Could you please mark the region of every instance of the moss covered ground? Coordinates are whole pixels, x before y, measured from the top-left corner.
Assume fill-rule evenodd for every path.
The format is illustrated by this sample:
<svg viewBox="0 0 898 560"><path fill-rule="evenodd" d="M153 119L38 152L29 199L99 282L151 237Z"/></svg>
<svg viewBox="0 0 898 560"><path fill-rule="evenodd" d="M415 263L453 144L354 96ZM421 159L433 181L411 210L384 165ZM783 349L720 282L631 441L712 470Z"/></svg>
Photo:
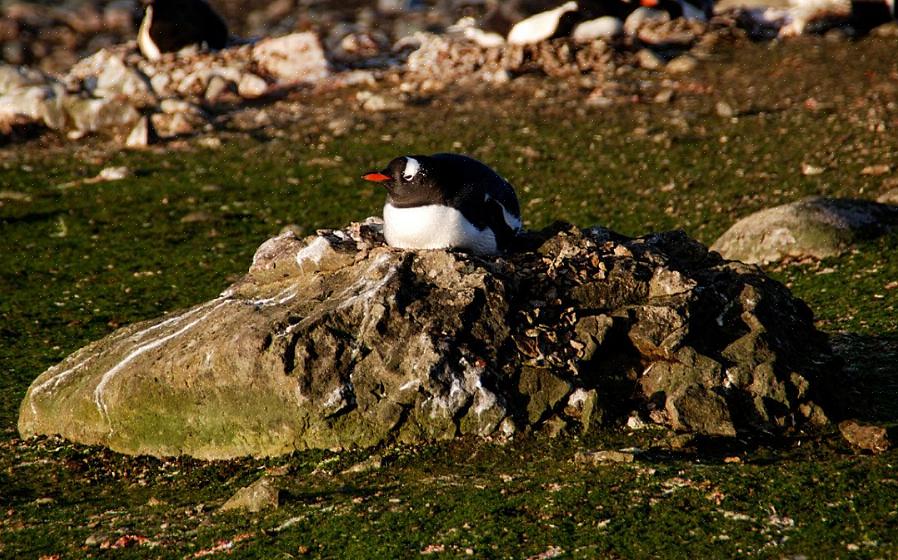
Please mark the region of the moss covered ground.
<svg viewBox="0 0 898 560"><path fill-rule="evenodd" d="M675 77L635 70L619 77L634 93L609 109L590 105L578 83L528 75L497 91L449 88L389 114L357 111L352 90L247 109L260 125L248 127L223 119L215 132L130 153L101 138L75 144L49 136L0 147L0 539L0 558L193 557L230 554L246 558L462 556L507 558L590 557L650 558L727 557L889 558L898 555L898 450L874 456L855 453L835 435L778 442L709 442L682 440L654 430L560 437L521 436L511 442L468 440L372 450L303 452L280 458L206 463L188 459L132 458L52 439L19 441L15 427L19 403L33 377L71 352L123 325L210 299L246 270L257 245L289 224L307 233L379 213L383 196L357 177L402 153L466 152L490 163L517 186L528 228L561 219L581 225L601 224L632 236L679 227L708 245L738 218L759 209L813 194L872 198L898 186L898 70L893 39L869 38L850 43L807 38L783 44L725 44L691 74ZM845 404L853 417L892 426L898 421L898 234L865 243L841 258L771 267L768 271L808 302L845 361ZM216 512L228 496L265 474L284 488L281 508L256 514ZM586 467L573 459L580 450L638 448L635 462ZM126 179L107 182L86 181L112 165L129 169ZM381 467L352 474L340 473L375 454ZM671 103L652 101L665 88L674 91ZM824 170L818 174L802 174L803 163Z"/></svg>

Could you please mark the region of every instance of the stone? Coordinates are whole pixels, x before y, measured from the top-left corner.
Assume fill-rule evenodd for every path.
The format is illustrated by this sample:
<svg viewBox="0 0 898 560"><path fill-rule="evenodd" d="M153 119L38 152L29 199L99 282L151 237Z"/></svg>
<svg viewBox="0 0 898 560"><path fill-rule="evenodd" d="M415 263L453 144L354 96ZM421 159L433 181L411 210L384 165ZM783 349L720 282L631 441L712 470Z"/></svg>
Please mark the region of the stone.
<svg viewBox="0 0 898 560"><path fill-rule="evenodd" d="M64 106L70 120L72 128L76 131L85 133L131 126L135 124L140 118L140 114L134 106L117 99L104 98L94 99L71 96L64 99Z"/></svg>
<svg viewBox="0 0 898 560"><path fill-rule="evenodd" d="M841 434L853 447L874 453L881 453L887 451L891 448L891 443L887 429L885 427L861 423L855 420L847 420L842 422L838 426Z"/></svg>
<svg viewBox="0 0 898 560"><path fill-rule="evenodd" d="M687 54L683 54L669 61L664 69L668 72L675 74L687 73L693 71L698 65L698 61L692 56Z"/></svg>
<svg viewBox="0 0 898 560"><path fill-rule="evenodd" d="M155 105L156 101L148 79L141 73L125 64L120 57L109 57L97 79L92 94L99 97L120 97L140 107Z"/></svg>
<svg viewBox="0 0 898 560"><path fill-rule="evenodd" d="M268 90L268 84L264 79L257 75L252 73L246 73L241 78L237 86L237 92L241 97L251 99L257 98L263 96Z"/></svg>
<svg viewBox="0 0 898 560"><path fill-rule="evenodd" d="M127 148L143 148L149 146L155 139L155 132L149 119L147 116L142 116L127 137L125 144Z"/></svg>
<svg viewBox="0 0 898 560"><path fill-rule="evenodd" d="M630 36L636 36L641 28L649 24L657 24L669 22L670 18L666 11L653 9L645 7L639 7L630 14L624 22L623 27L624 32Z"/></svg>
<svg viewBox="0 0 898 560"><path fill-rule="evenodd" d="M34 380L20 408L19 429L23 437L54 433L82 443L104 445L125 453L219 458L279 455L299 449L369 447L391 442L417 443L466 435L506 437L522 430L558 435L621 425L635 417L685 433L727 437L744 433L780 434L815 429L826 423L829 389L840 370L825 336L814 328L812 312L783 286L752 266L725 260L679 231L631 239L599 227L583 229L563 224L522 235L515 250L501 258L481 258L454 251L402 251L384 245L381 220L372 218L339 230L322 230L302 240L290 230L260 245L246 275L213 300L153 320L127 326L83 348Z"/></svg>
<svg viewBox="0 0 898 560"><path fill-rule="evenodd" d="M235 83L219 75L213 75L209 81L204 96L205 100L214 102L228 94L237 92L237 87Z"/></svg>
<svg viewBox="0 0 898 560"><path fill-rule="evenodd" d="M751 263L770 263L785 259L824 258L839 255L851 248L858 241L874 238L893 230L898 224L898 207L873 201L817 197L810 197L795 202L759 211L740 220L726 231L711 247L726 258Z"/></svg>
<svg viewBox="0 0 898 560"><path fill-rule="evenodd" d="M547 368L541 368L525 366L521 371L518 390L529 399L526 407L529 423L536 424L545 416L572 391L572 385L562 378L556 376Z"/></svg>
<svg viewBox="0 0 898 560"><path fill-rule="evenodd" d="M32 86L39 86L48 84L51 80L40 72L29 68L9 65L0 63L0 95L4 95L15 90Z"/></svg>
<svg viewBox="0 0 898 560"><path fill-rule="evenodd" d="M264 476L252 484L239 490L221 506L220 511L244 510L250 513L257 513L267 509L275 509L279 507L280 501L281 491L270 477Z"/></svg>
<svg viewBox="0 0 898 560"><path fill-rule="evenodd" d="M665 66L664 60L655 52L649 49L643 48L636 53L636 58L638 65L642 68L649 70L657 70Z"/></svg>
<svg viewBox="0 0 898 560"><path fill-rule="evenodd" d="M399 99L388 95L378 94L367 91L361 91L356 94L356 98L361 104L361 108L367 112L377 112L398 111L404 108L403 102Z"/></svg>
<svg viewBox="0 0 898 560"><path fill-rule="evenodd" d="M717 115L723 118L731 118L735 116L736 112L730 104L725 101L718 101L715 105L715 111Z"/></svg>
<svg viewBox="0 0 898 560"><path fill-rule="evenodd" d="M309 32L302 32L275 38L265 39L253 46L252 57L262 70L278 81L286 83L315 82L327 77L329 73L328 64L319 40L316 34Z"/></svg>
<svg viewBox="0 0 898 560"><path fill-rule="evenodd" d="M67 117L65 108L68 98L64 90L59 84L52 84L20 87L0 96L0 122L11 120L17 117L23 117L28 120L42 124L53 130L60 130L66 127Z"/></svg>
<svg viewBox="0 0 898 560"><path fill-rule="evenodd" d="M878 196L876 200L878 203L891 205L898 206L898 188L893 188Z"/></svg>
<svg viewBox="0 0 898 560"><path fill-rule="evenodd" d="M590 452L577 452L574 457L574 462L582 465L591 466L595 466L619 463L633 463L635 460L635 453L627 451L602 450Z"/></svg>
<svg viewBox="0 0 898 560"><path fill-rule="evenodd" d="M623 33L623 22L618 18L611 16L605 16L599 18L582 22L575 27L571 37L576 41L581 42L588 42L596 40L609 40Z"/></svg>

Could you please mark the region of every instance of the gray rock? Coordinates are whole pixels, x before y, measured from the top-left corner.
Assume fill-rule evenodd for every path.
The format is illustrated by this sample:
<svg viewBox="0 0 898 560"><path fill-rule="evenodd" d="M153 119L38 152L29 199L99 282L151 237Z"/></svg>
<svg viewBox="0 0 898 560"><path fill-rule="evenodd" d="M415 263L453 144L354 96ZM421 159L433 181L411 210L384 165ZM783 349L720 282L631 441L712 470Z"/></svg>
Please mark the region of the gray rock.
<svg viewBox="0 0 898 560"><path fill-rule="evenodd" d="M523 236L518 250L504 258L481 258L448 251L403 251L384 246L379 219L320 233L302 241L289 231L260 245L247 275L215 299L165 317L125 327L82 349L35 379L19 411L21 435L59 434L79 442L106 445L121 452L160 455L186 454L206 458L283 454L295 449L373 446L389 441L416 442L470 435L509 434L525 428L556 434L623 424L634 410L647 420L690 433L725 436L759 430L776 433L827 421L820 405L828 379L836 373L831 350L805 305L754 267L724 260L678 231L629 240L602 228L583 230L563 225Z"/></svg>
<svg viewBox="0 0 898 560"><path fill-rule="evenodd" d="M51 129L60 130L64 128L67 120L65 108L68 98L63 88L59 84L53 83L46 85L36 85L21 87L13 90L0 97L0 122L12 120L17 117L23 117L31 121L41 123Z"/></svg>
<svg viewBox="0 0 898 560"><path fill-rule="evenodd" d="M329 71L327 61L317 35L310 32L301 32L261 41L253 47L252 56L261 69L278 81L287 83L306 82L314 82L329 76Z"/></svg>
<svg viewBox="0 0 898 560"><path fill-rule="evenodd" d="M895 228L898 223L898 207L870 201L859 200L810 197L796 202L760 211L740 220L722 235L711 247L726 258L751 263L770 263L784 259L821 258L839 255L847 250L860 240L874 238Z"/></svg>
<svg viewBox="0 0 898 560"><path fill-rule="evenodd" d="M111 55L96 79L95 86L91 93L96 96L112 98L119 97L138 106L145 106L154 105L156 101L149 80L137 70L126 65L122 59Z"/></svg>
<svg viewBox="0 0 898 560"><path fill-rule="evenodd" d="M268 89L268 83L261 77L252 73L246 73L241 78L237 86L237 91L240 96L246 98L251 99L260 97L266 93Z"/></svg>
<svg viewBox="0 0 898 560"><path fill-rule="evenodd" d="M213 102L230 93L236 93L237 87L235 83L219 75L213 75L209 81L204 96L205 100Z"/></svg>
<svg viewBox="0 0 898 560"><path fill-rule="evenodd" d="M841 434L851 445L859 449L869 451L875 453L881 453L890 449L892 445L889 437L888 430L882 426L872 425L859 422L855 420L848 420L840 422L838 426Z"/></svg>
<svg viewBox="0 0 898 560"><path fill-rule="evenodd" d="M74 131L86 133L132 126L140 119L140 115L135 107L119 99L104 98L94 99L69 96L64 99L64 106Z"/></svg>
<svg viewBox="0 0 898 560"><path fill-rule="evenodd" d="M153 130L149 118L146 116L142 116L139 120L128 136L125 143L126 147L131 148L143 148L148 146L153 140Z"/></svg>
<svg viewBox="0 0 898 560"><path fill-rule="evenodd" d="M650 49L642 48L636 54L636 58L638 65L642 68L649 70L656 70L664 67L665 63L664 59L659 55Z"/></svg>
<svg viewBox="0 0 898 560"><path fill-rule="evenodd" d="M40 72L29 68L15 66L4 64L0 64L0 95L6 94L15 90L32 86L40 86L50 83L50 79Z"/></svg>
<svg viewBox="0 0 898 560"><path fill-rule="evenodd" d="M275 509L279 507L281 491L270 477L264 476L252 484L239 490L221 506L220 511L239 510L244 510L251 513L257 513L266 509Z"/></svg>
<svg viewBox="0 0 898 560"><path fill-rule="evenodd" d="M884 193L877 197L877 202L884 204L886 204L898 206L898 188L892 188Z"/></svg>
<svg viewBox="0 0 898 560"><path fill-rule="evenodd" d="M667 72L676 74L692 72L698 65L698 61L693 56L686 54L676 57L668 62L665 68Z"/></svg>
<svg viewBox="0 0 898 560"><path fill-rule="evenodd" d="M665 23L670 21L670 16L665 11L653 9L645 7L640 7L633 11L626 19L623 26L624 31L627 35L636 36L641 28L649 24L658 24Z"/></svg>

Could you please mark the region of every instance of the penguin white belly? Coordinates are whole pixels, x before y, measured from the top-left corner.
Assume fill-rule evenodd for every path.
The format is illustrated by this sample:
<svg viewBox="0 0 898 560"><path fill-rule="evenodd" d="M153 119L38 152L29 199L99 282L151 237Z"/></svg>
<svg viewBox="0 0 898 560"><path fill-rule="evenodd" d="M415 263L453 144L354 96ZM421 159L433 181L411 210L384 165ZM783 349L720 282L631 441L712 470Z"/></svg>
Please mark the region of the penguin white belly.
<svg viewBox="0 0 898 560"><path fill-rule="evenodd" d="M578 6L576 2L570 1L552 10L536 14L519 22L508 33L508 43L522 45L536 43L549 38L555 33L561 18L565 13L577 10Z"/></svg>
<svg viewBox="0 0 898 560"><path fill-rule="evenodd" d="M146 58L151 61L155 61L161 59L161 53L158 47L152 39L149 32L152 24L153 10L153 6L147 6L144 17L141 23L138 33L137 41L139 49Z"/></svg>
<svg viewBox="0 0 898 560"><path fill-rule="evenodd" d="M494 254L498 252L494 232L489 228L479 229L466 219L461 212L451 207L440 205L431 205L407 208L399 208L387 203L383 211L385 239L389 245L399 248L418 249L464 248L480 254Z"/></svg>

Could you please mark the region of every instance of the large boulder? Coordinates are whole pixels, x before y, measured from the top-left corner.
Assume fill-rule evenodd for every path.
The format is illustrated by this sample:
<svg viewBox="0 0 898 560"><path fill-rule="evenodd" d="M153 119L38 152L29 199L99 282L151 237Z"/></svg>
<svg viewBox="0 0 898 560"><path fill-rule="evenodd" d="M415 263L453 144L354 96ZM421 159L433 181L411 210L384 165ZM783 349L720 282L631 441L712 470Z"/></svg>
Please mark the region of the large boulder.
<svg viewBox="0 0 898 560"><path fill-rule="evenodd" d="M759 211L740 220L726 231L711 247L726 258L751 263L769 263L786 259L823 258L840 255L859 241L876 237L898 227L898 206L863 200L816 197L809 197L799 201Z"/></svg>
<svg viewBox="0 0 898 560"><path fill-rule="evenodd" d="M22 403L18 428L23 436L58 434L79 442L106 445L121 452L158 455L187 454L205 458L281 454L295 449L370 446L392 441L409 442L536 429L579 431L624 424L633 415L681 431L719 437L755 432L778 433L828 421L820 404L826 380L838 374L828 342L814 327L810 310L783 286L749 265L725 261L679 231L629 239L604 229L560 225L523 237L520 248L503 259L440 250L406 251L384 246L379 220L371 220L300 240L289 232L269 240L258 249L248 274L214 300L158 319L125 327L82 349L36 378Z"/></svg>

